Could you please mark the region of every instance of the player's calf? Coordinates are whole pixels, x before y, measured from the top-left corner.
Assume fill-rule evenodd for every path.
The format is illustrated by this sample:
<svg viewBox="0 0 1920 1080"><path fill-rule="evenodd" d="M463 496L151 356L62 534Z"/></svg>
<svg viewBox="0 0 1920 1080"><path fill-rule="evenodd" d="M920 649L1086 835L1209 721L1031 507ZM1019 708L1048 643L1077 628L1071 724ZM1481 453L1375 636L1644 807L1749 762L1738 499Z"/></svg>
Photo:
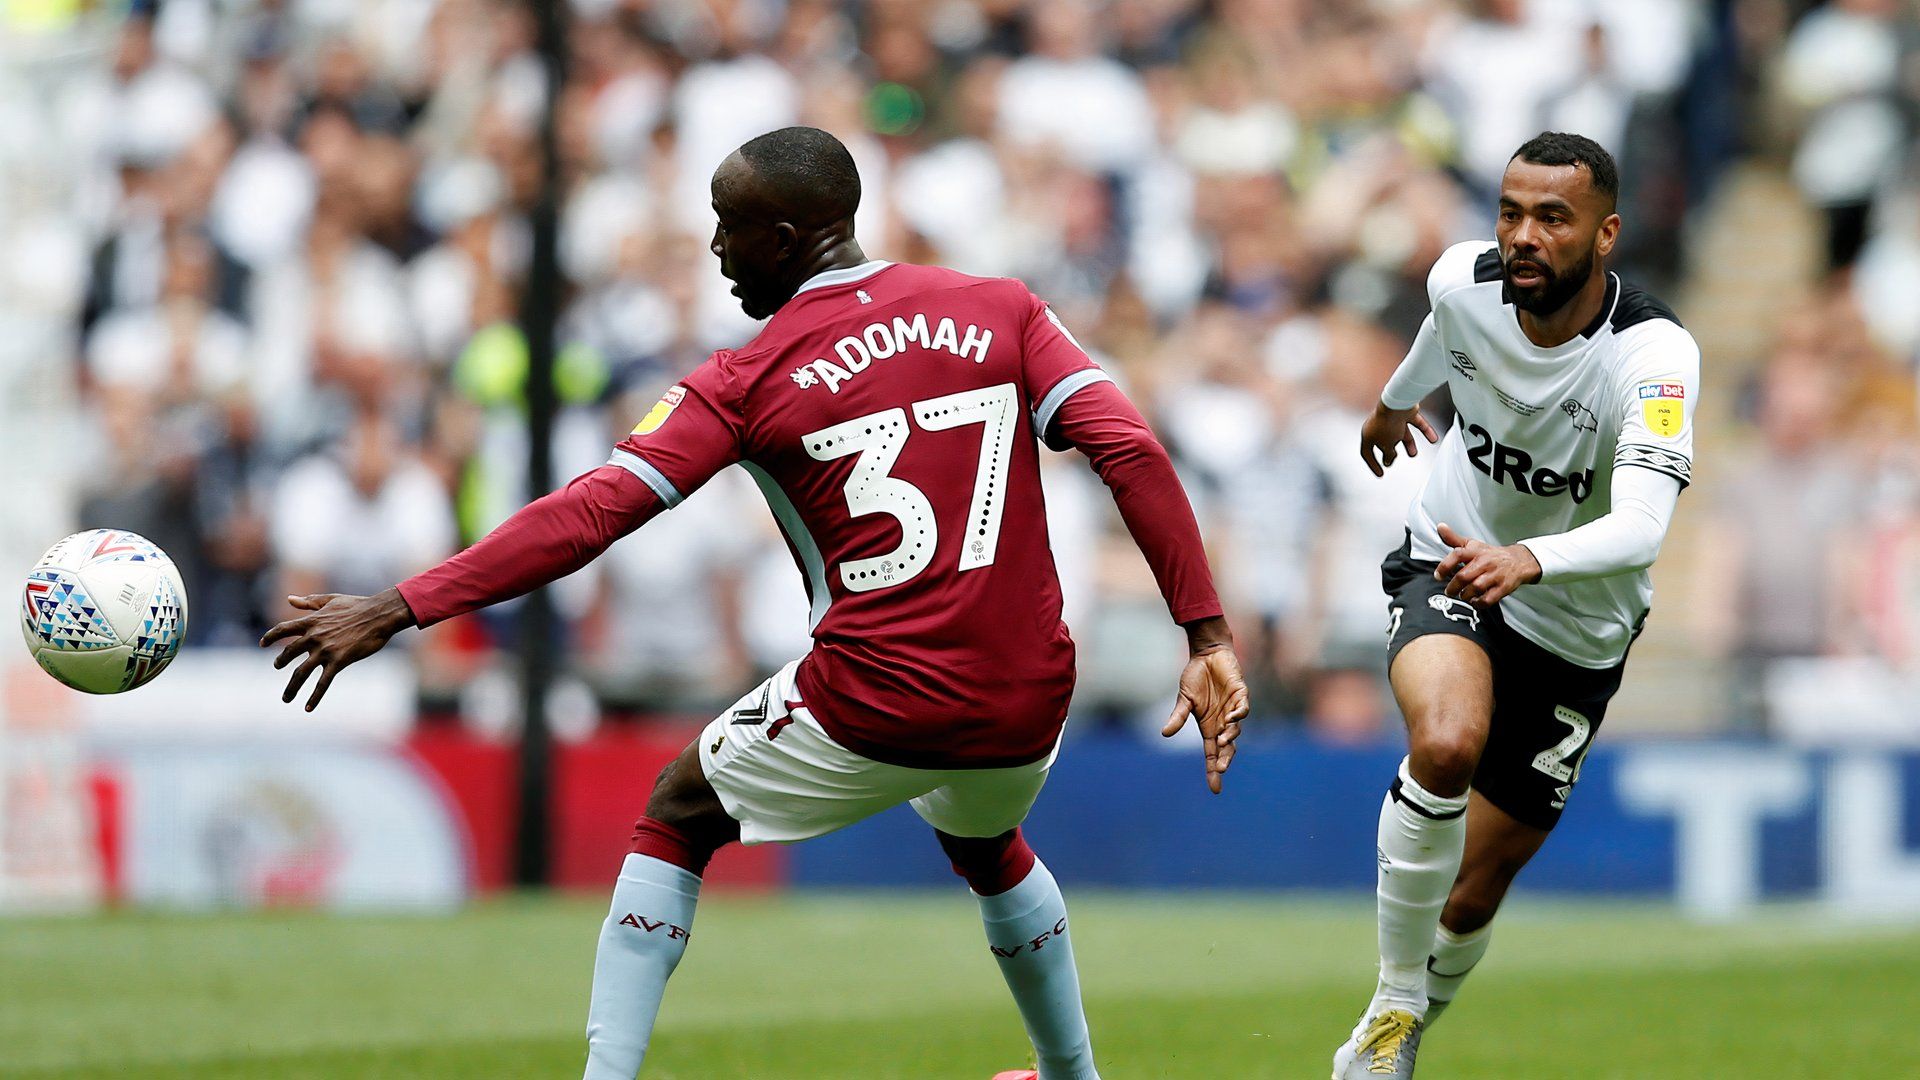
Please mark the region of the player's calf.
<svg viewBox="0 0 1920 1080"><path fill-rule="evenodd" d="M1460 870L1444 908L1427 969L1428 1025L1456 998L1466 978L1488 950L1493 919L1517 875L1546 839L1548 831L1515 818L1481 794L1473 795L1468 813L1468 839Z"/></svg>
<svg viewBox="0 0 1920 1080"><path fill-rule="evenodd" d="M1437 933L1433 952L1429 959L1427 985L1428 1003L1424 1026L1430 1028L1454 1000L1466 978L1484 956L1490 944L1491 926L1489 922L1471 931L1455 932L1443 922Z"/></svg>
<svg viewBox="0 0 1920 1080"><path fill-rule="evenodd" d="M1442 926L1455 933L1465 934L1487 926L1494 918L1524 860L1512 863L1496 859L1477 859L1470 857L1464 860L1441 917Z"/></svg>
<svg viewBox="0 0 1920 1080"><path fill-rule="evenodd" d="M584 1080L632 1080L642 1065L666 984L689 944L703 873L714 851L739 835L700 770L696 747L691 747L661 772L648 803L648 815L636 823L631 853L626 857L598 940L587 1031L590 1048Z"/></svg>
<svg viewBox="0 0 1920 1080"><path fill-rule="evenodd" d="M1037 1056L1039 1080L1098 1080L1073 956L1067 912L1058 885L1015 828L997 836L980 838L958 837L936 830L936 834L956 873L965 878L978 899L989 947L1017 1004Z"/></svg>

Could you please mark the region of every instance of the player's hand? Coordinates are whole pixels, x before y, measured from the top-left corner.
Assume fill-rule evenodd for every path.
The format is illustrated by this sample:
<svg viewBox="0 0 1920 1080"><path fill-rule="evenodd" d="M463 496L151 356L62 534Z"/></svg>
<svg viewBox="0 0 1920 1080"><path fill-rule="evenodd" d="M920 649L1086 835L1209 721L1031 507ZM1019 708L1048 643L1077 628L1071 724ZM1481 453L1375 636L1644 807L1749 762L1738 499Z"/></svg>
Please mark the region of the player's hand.
<svg viewBox="0 0 1920 1080"><path fill-rule="evenodd" d="M292 607L311 613L282 622L266 632L260 643L263 648L284 640L286 645L273 664L279 670L305 654L306 658L293 673L283 695L283 702L292 703L311 674L318 669L320 676L304 709L312 712L340 670L380 650L397 632L416 623L412 612L397 589L391 588L373 597L326 594L287 597Z"/></svg>
<svg viewBox="0 0 1920 1080"><path fill-rule="evenodd" d="M1360 452L1369 469L1377 476L1383 476L1385 467L1391 466L1397 459L1401 447L1410 458L1418 455L1418 442L1414 436L1414 429L1418 430L1430 444L1438 442L1439 437L1417 406L1402 410L1389 409L1383 402L1377 402L1373 411L1362 427Z"/></svg>
<svg viewBox="0 0 1920 1080"><path fill-rule="evenodd" d="M1542 570L1534 554L1521 543L1502 547L1461 536L1445 523L1438 525L1439 537L1451 550L1435 569L1435 579L1446 582L1445 594L1483 607L1492 607L1523 585L1540 581Z"/></svg>
<svg viewBox="0 0 1920 1080"><path fill-rule="evenodd" d="M1242 720L1250 713L1249 696L1224 618L1217 617L1187 625L1191 655L1181 675L1175 704L1162 736L1174 737L1185 725L1190 715L1196 722L1202 738L1208 788L1216 795L1222 792L1223 777L1233 758Z"/></svg>

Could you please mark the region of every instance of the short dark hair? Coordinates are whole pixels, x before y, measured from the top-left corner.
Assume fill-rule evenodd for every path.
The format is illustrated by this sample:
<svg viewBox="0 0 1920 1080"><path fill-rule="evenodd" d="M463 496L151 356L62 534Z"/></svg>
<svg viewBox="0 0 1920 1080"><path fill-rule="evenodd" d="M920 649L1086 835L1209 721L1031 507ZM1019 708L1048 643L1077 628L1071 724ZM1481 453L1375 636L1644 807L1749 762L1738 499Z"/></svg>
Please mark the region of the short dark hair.
<svg viewBox="0 0 1920 1080"><path fill-rule="evenodd" d="M1617 201L1619 189L1619 173L1613 157L1595 141L1582 135L1558 132L1543 132L1522 145L1511 158L1545 166L1584 166L1589 173L1593 189L1604 195L1610 204Z"/></svg>
<svg viewBox="0 0 1920 1080"><path fill-rule="evenodd" d="M852 156L840 139L818 128L796 126L778 129L753 138L740 147L738 153L753 170L765 196L796 225L825 226L852 218L859 205L862 185Z"/></svg>

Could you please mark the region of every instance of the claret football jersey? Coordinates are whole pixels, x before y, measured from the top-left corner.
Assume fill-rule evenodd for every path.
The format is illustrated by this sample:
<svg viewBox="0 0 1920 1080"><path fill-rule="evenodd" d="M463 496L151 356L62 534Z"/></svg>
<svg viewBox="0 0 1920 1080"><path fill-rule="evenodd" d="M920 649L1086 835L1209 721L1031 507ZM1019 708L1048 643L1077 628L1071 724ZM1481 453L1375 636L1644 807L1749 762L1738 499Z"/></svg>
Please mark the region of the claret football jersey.
<svg viewBox="0 0 1920 1080"><path fill-rule="evenodd" d="M843 745L877 760L918 767L989 767L1026 763L1048 754L1057 740L1072 689L1074 658L1049 545L1038 468L1039 441L1053 414L1075 392L1108 379L1036 297L1017 280L978 278L939 268L872 262L813 277L743 349L719 351L668 392L616 449L610 462L637 474L671 507L723 468L740 462L762 489L808 587L814 647L799 667L798 691L820 723Z"/></svg>

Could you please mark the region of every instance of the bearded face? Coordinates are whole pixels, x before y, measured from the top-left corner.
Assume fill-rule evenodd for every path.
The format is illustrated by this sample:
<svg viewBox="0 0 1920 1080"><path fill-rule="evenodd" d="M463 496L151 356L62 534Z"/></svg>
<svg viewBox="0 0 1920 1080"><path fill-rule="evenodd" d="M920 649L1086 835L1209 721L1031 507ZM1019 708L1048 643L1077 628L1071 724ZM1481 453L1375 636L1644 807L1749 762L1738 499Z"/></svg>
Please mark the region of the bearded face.
<svg viewBox="0 0 1920 1080"><path fill-rule="evenodd" d="M1499 202L1497 232L1505 298L1522 311L1543 318L1566 307L1601 272L1620 225L1610 196L1594 191L1590 172L1578 165L1543 165L1516 158L1503 176Z"/></svg>

